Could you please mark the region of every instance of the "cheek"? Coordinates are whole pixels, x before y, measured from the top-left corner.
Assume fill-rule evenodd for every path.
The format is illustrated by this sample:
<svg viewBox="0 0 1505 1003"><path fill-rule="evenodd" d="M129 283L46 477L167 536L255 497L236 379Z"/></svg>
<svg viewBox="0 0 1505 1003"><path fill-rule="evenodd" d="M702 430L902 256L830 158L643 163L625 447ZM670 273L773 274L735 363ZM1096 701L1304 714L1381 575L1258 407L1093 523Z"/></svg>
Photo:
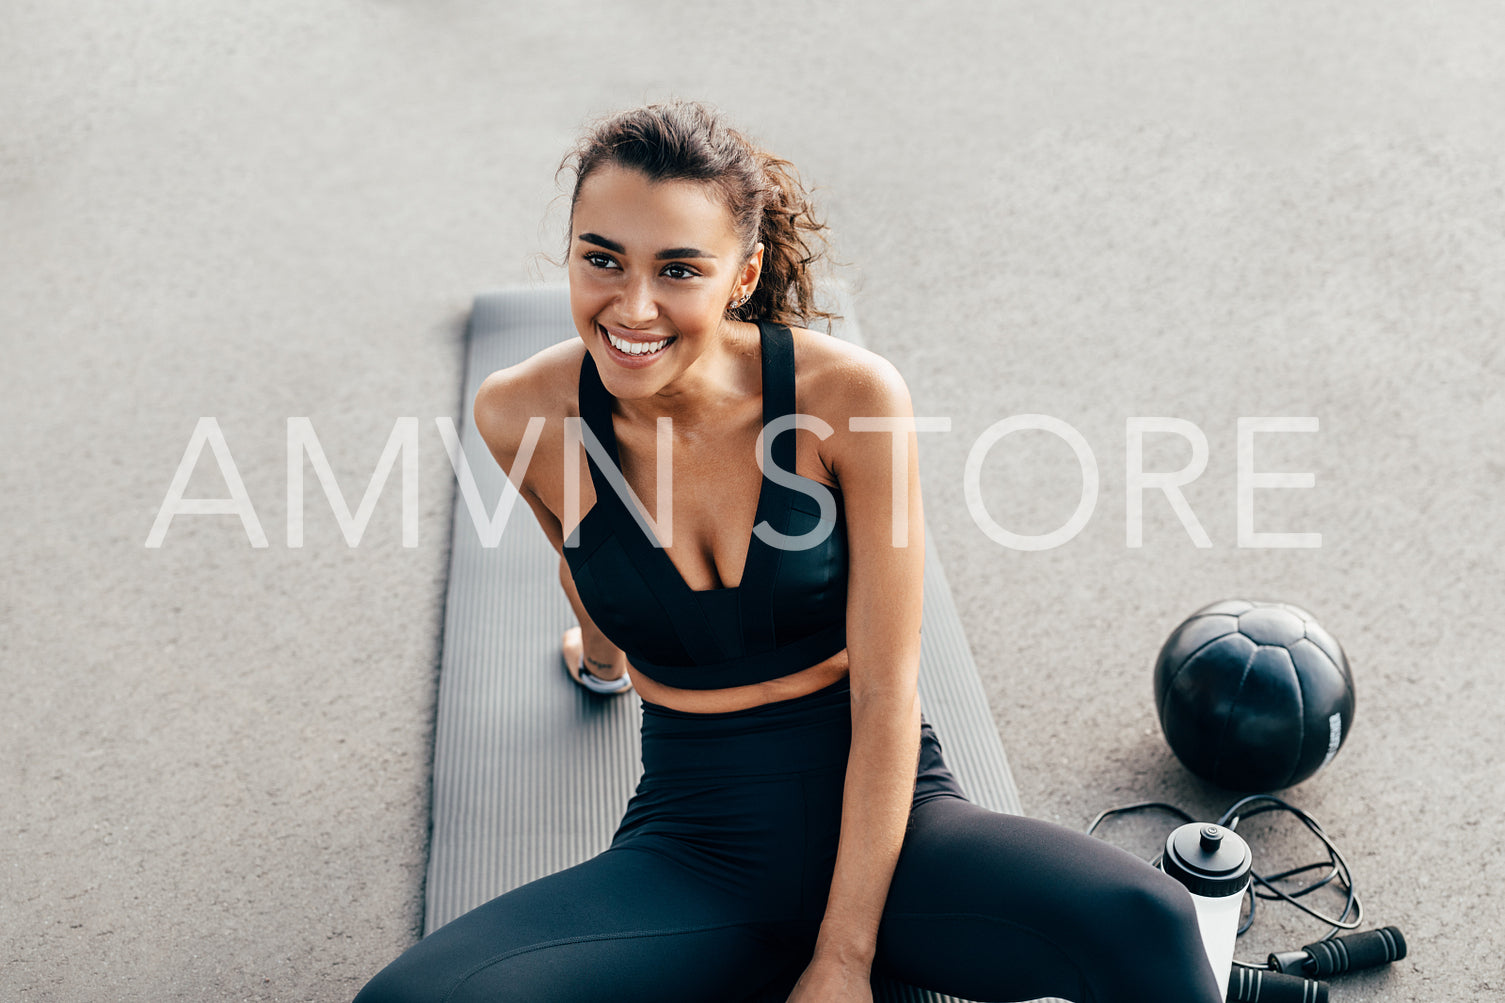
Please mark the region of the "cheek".
<svg viewBox="0 0 1505 1003"><path fill-rule="evenodd" d="M600 311L590 303L588 298L577 296L572 287L570 301L572 319L577 332L581 338L589 338L594 332L594 319Z"/></svg>
<svg viewBox="0 0 1505 1003"><path fill-rule="evenodd" d="M699 318L699 323L714 324L719 321L727 305L728 297L718 283L704 282L691 289L685 289L673 298L672 309L684 316L688 323L692 317Z"/></svg>
<svg viewBox="0 0 1505 1003"><path fill-rule="evenodd" d="M593 276L587 274L571 271L568 277L569 298L572 312L578 320L582 317L588 317L598 312L603 304L609 299L610 291L606 286Z"/></svg>
<svg viewBox="0 0 1505 1003"><path fill-rule="evenodd" d="M724 304L719 298L697 295L688 297L668 309L667 313L675 328L684 334L706 334L717 329L723 317Z"/></svg>

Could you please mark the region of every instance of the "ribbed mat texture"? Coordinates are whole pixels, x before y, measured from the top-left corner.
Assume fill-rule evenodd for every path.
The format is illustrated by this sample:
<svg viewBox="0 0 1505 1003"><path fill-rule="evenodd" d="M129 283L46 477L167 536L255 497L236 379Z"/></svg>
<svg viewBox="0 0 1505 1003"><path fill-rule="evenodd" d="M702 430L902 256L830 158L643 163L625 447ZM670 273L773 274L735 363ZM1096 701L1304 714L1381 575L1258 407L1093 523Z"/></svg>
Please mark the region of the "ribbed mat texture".
<svg viewBox="0 0 1505 1003"><path fill-rule="evenodd" d="M432 842L426 890L425 933L514 887L584 860L606 847L642 772L638 752L640 703L636 695L601 701L571 683L560 664L560 633L575 620L558 581L558 558L526 505L505 477L474 429L470 405L484 377L555 343L575 337L564 284L497 291L476 297L470 321L464 393L459 424L463 457L456 502L435 739ZM948 764L972 801L995 810L1019 813L1017 793L933 541L927 536L919 690L927 718L938 732ZM889 1003L940 1003L954 998L875 981L875 997ZM844 318L832 325L832 334L861 343L849 299L838 285L824 290ZM496 544L488 547L484 531L504 491L511 496L511 512Z"/></svg>

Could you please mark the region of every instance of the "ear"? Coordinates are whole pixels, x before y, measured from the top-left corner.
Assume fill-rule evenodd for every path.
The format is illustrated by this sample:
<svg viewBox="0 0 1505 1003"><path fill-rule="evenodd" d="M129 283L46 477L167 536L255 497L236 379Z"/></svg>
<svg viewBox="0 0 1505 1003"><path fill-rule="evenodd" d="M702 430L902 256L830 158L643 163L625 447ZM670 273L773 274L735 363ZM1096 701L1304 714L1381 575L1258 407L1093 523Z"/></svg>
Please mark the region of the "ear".
<svg viewBox="0 0 1505 1003"><path fill-rule="evenodd" d="M748 258L739 275L738 283L739 287L746 290L746 294L750 296L756 287L760 276L764 250L764 244L759 240Z"/></svg>

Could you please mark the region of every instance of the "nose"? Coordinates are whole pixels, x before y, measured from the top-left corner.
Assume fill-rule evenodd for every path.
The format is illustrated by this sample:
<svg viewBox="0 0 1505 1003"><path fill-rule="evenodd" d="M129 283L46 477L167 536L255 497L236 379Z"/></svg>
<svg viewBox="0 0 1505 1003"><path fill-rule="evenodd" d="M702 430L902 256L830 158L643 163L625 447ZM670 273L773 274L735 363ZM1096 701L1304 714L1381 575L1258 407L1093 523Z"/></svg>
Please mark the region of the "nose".
<svg viewBox="0 0 1505 1003"><path fill-rule="evenodd" d="M627 279L618 297L616 308L619 319L625 326L636 327L646 326L658 317L658 311L649 276L632 276Z"/></svg>

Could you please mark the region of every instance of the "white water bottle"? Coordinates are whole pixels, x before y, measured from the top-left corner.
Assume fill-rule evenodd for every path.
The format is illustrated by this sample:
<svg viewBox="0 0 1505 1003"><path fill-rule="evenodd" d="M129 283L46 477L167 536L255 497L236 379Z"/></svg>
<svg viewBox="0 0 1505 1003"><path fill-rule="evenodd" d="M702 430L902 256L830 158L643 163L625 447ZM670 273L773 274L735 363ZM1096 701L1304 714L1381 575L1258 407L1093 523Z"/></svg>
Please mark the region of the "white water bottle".
<svg viewBox="0 0 1505 1003"><path fill-rule="evenodd" d="M1250 881L1252 854L1247 843L1233 830L1210 823L1189 823L1176 829L1168 836L1161 865L1163 870L1186 886L1192 896L1206 953L1218 982L1220 998L1226 997L1244 892Z"/></svg>

